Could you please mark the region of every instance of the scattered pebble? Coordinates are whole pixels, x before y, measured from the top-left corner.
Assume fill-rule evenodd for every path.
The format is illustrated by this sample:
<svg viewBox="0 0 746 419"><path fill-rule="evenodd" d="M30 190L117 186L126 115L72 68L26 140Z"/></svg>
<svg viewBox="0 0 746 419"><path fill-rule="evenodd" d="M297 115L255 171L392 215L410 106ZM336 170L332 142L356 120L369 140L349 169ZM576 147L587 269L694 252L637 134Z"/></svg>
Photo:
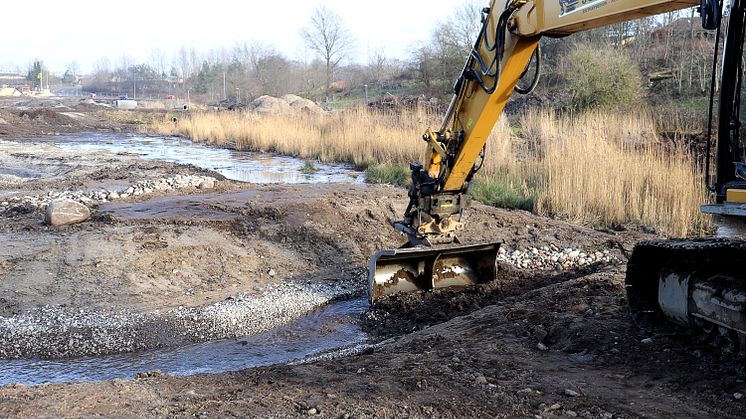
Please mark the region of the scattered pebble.
<svg viewBox="0 0 746 419"><path fill-rule="evenodd" d="M542 342L538 342L537 347L537 349L541 351L545 351L549 350L549 347Z"/></svg>
<svg viewBox="0 0 746 419"><path fill-rule="evenodd" d="M553 245L548 246L536 247L520 250L512 250L502 247L499 250L497 260L514 266L523 269L554 270L558 272L568 271L577 268L600 264L619 263L623 263L616 257L611 255L608 250L586 253L579 249L565 248L567 249L560 249Z"/></svg>
<svg viewBox="0 0 746 419"><path fill-rule="evenodd" d="M135 184L121 190L111 190L103 189L96 191L69 191L55 192L51 191L42 195L28 196L30 195L12 197L0 203L0 213L29 213L38 210L44 211L52 200L67 199L79 202L88 206L104 203L119 199L158 192L174 191L186 188L212 189L218 180L210 176L192 175L177 175L172 177L153 180L140 181Z"/></svg>
<svg viewBox="0 0 746 419"><path fill-rule="evenodd" d="M740 392L737 392L733 394L734 399L739 400L743 398L744 396L744 394Z"/></svg>
<svg viewBox="0 0 746 419"><path fill-rule="evenodd" d="M579 393L571 389L565 389L564 392L565 395L571 397L575 397L579 396Z"/></svg>
<svg viewBox="0 0 746 419"><path fill-rule="evenodd" d="M650 344L654 341L653 340L652 338L646 338L641 340L641 343L646 344Z"/></svg>

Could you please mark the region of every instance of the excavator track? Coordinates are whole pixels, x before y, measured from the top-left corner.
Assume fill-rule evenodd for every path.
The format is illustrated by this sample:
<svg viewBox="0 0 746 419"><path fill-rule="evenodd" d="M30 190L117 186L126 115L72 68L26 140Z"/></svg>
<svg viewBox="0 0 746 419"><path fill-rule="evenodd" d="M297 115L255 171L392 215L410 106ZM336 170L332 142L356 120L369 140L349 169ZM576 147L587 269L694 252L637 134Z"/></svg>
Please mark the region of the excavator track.
<svg viewBox="0 0 746 419"><path fill-rule="evenodd" d="M715 331L723 335L736 336L742 343L746 337L746 268L746 241L737 239L698 239L647 241L637 243L629 260L626 275L626 289L631 311L640 318L663 318L687 327L700 327L708 331Z"/></svg>

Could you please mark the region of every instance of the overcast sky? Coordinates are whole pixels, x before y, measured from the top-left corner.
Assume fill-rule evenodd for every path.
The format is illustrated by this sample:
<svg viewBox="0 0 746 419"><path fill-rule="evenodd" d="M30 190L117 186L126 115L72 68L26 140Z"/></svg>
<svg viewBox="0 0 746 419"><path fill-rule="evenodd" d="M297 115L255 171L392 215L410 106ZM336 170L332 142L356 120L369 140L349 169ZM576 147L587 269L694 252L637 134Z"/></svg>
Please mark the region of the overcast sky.
<svg viewBox="0 0 746 419"><path fill-rule="evenodd" d="M141 0L106 1L80 0L76 1L43 0L34 2L10 1L2 5L3 17L0 29L4 39L0 44L0 69L19 67L24 71L35 58L42 59L52 71L62 73L70 62L76 61L81 71L89 71L98 57L106 57L115 65L124 54L137 62L147 62L154 48L159 48L170 54L169 61L180 46L193 47L202 53L217 47L231 48L239 43L257 40L271 45L288 57L302 60L312 58L304 49L299 29L307 24L310 15L318 5L323 4L340 15L356 40L355 62L366 63L371 52L383 47L386 57L405 58L413 44L427 39L434 22L452 13L460 0L380 0L369 2L342 0L227 1L223 0L196 1L190 0L175 1Z"/></svg>

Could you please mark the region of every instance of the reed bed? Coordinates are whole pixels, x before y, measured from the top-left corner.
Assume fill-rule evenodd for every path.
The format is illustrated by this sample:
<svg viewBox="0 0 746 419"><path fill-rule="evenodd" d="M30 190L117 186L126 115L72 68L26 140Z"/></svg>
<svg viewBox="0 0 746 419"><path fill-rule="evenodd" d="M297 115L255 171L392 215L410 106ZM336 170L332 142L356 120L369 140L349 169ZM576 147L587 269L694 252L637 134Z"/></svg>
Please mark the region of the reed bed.
<svg viewBox="0 0 746 419"><path fill-rule="evenodd" d="M657 227L670 236L700 235L707 227L705 219L699 212L699 205L707 200L702 173L695 163L695 159L685 146L663 147L656 135L654 120L645 114L588 113L571 117L560 117L549 111L534 111L523 115L521 122L530 140L538 143L534 156L523 168L525 177L535 179L536 211L543 214L557 215L599 226L608 226L633 222Z"/></svg>
<svg viewBox="0 0 746 419"><path fill-rule="evenodd" d="M655 132L656 121L648 114L587 113L579 115L559 115L550 111L534 110L523 113L514 128L503 118L496 125L489 140L484 167L477 177L474 187L476 198L494 205L532 209L538 213L603 227L633 222L653 226L670 236L683 236L701 233L708 226L699 211L699 204L707 200L700 172L693 156L683 147L662 147ZM352 163L359 167L397 165L423 159L425 146L420 139L425 128L439 126L438 117L423 111L393 112L370 111L363 108L333 113L259 114L236 112L193 112L175 124L168 120L158 121L149 126L153 132L168 135L179 135L210 144L248 150L275 152L311 160ZM382 176L397 179L402 176Z"/></svg>

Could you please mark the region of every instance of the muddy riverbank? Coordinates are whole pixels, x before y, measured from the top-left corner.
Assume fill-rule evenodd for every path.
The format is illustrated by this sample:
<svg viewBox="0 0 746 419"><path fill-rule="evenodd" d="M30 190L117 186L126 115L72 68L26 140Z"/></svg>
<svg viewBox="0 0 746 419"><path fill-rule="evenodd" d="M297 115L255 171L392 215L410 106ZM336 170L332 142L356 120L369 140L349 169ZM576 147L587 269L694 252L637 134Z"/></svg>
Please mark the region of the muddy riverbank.
<svg viewBox="0 0 746 419"><path fill-rule="evenodd" d="M144 371L134 379L33 386L8 384L0 389L0 416L214 416L431 417L435 416L600 417L739 416L743 408L745 369L741 359L683 330L641 329L634 324L627 310L623 283L625 260L637 240L654 237L630 225L626 231L600 231L523 212L491 208L476 204L467 212L468 226L461 239L468 242L500 240L504 242L499 280L467 292L406 297L363 315L361 327L381 342L353 355L298 364L183 377ZM191 184L117 197L88 198L93 214L86 223L50 228L42 223L43 205L20 205L0 215L0 317L22 336L0 327L6 357L107 353L181 345L258 332L292 320L336 297L358 294L366 287L365 265L373 251L402 244L405 238L388 225L403 213L407 192L399 188L351 183L250 184L231 181L215 171L120 152L56 147L48 143L0 142L3 167L10 169L0 184L0 201L11 203L18 197L44 197L54 193L122 190L139 183L198 176L214 178L210 185ZM134 322L121 327L113 322L111 346L90 328L84 334L73 328L109 322L118 315ZM62 348L59 352L43 352L42 346ZM138 345L130 346L121 340L129 336ZM52 331L53 335L33 334L35 330ZM56 334L66 328L76 336Z"/></svg>

